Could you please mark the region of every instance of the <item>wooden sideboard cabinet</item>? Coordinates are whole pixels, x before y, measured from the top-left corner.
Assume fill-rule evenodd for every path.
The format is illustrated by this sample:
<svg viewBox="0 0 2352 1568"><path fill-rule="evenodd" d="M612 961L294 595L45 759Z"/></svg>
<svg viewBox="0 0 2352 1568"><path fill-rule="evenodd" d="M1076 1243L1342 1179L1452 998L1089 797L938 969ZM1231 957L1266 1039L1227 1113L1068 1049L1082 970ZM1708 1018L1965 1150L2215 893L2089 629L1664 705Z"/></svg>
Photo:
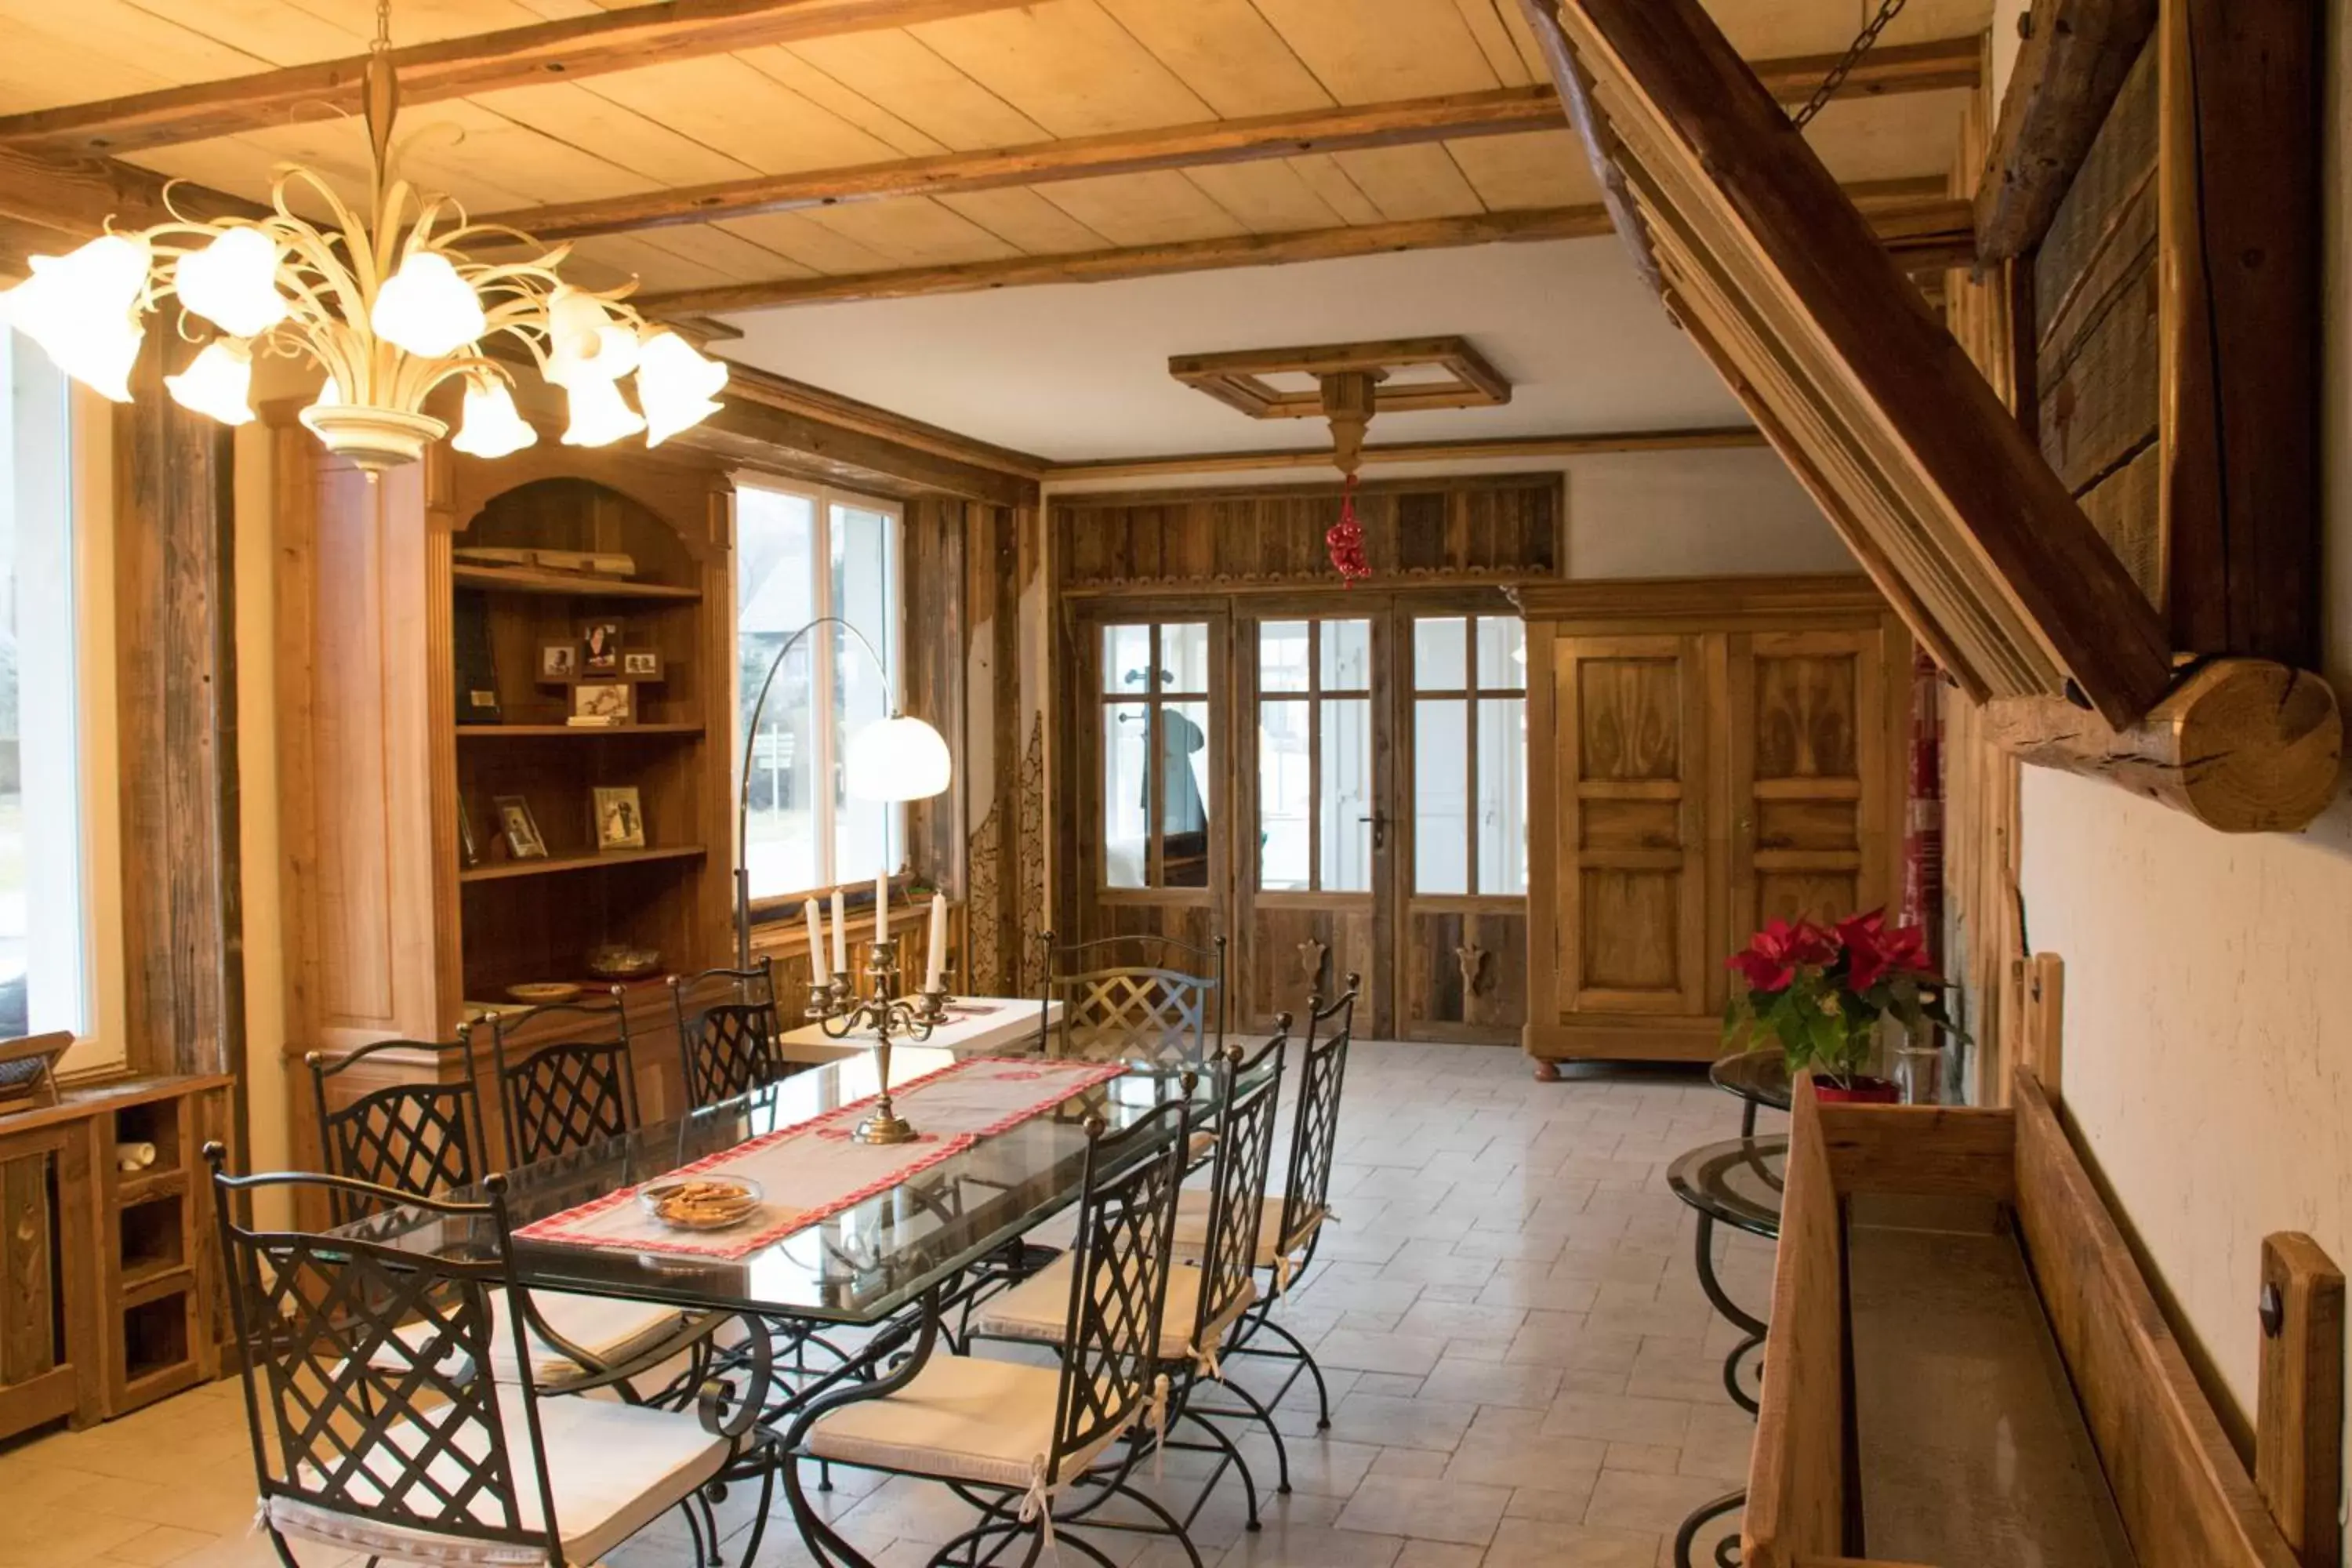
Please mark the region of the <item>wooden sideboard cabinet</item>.
<svg viewBox="0 0 2352 1568"><path fill-rule="evenodd" d="M218 1374L221 1287L204 1143L228 1136L230 1082L226 1077L135 1078L65 1090L58 1104L0 1114L0 1439L64 1417L76 1426L122 1415ZM154 1163L134 1173L119 1172L114 1152L120 1143L153 1144Z"/></svg>
<svg viewBox="0 0 2352 1568"><path fill-rule="evenodd" d="M1860 576L1598 581L1529 587L1518 594L1528 631L1529 1009L1524 1048L1541 1064L1565 1059L1708 1059L1718 1054L1728 954L1771 917L1841 917L1891 902L1898 889L1912 642L1895 615Z"/></svg>

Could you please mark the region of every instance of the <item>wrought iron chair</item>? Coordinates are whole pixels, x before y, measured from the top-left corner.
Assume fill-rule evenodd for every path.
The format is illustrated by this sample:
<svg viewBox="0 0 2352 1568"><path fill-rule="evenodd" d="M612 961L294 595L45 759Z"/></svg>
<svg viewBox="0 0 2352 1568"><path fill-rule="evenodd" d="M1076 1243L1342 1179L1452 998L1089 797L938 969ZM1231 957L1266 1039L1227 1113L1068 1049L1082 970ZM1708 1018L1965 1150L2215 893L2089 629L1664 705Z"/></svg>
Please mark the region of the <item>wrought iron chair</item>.
<svg viewBox="0 0 2352 1568"><path fill-rule="evenodd" d="M1166 1436L1166 1447L1217 1454L1183 1520L1188 1529L1229 1466L1238 1468L1244 1489L1249 1529L1259 1528L1256 1482L1231 1437L1189 1405L1201 1379L1223 1382L1221 1353L1232 1329L1259 1296L1255 1277L1290 1019L1283 1015L1273 1041L1245 1063L1239 1046L1228 1047L1213 1067L1218 1134L1208 1188L1184 1190L1204 1200L1205 1232L1188 1248L1181 1223L1154 1372L1171 1381L1171 1413L1207 1436L1207 1444ZM980 1313L973 1336L1067 1346L1066 1308L1071 1293L1072 1255L1066 1255L987 1305ZM1282 1455L1281 1491L1288 1492L1286 1455ZM1256 1414L1273 1430L1270 1411Z"/></svg>
<svg viewBox="0 0 2352 1568"><path fill-rule="evenodd" d="M486 1142L481 1135L475 1056L468 1033L451 1044L394 1040L373 1043L332 1059L317 1051L307 1054L326 1171L338 1181L327 1188L335 1222L346 1226L385 1203L405 1204L475 1186L484 1172ZM527 1300L525 1313L539 1382L570 1387L583 1378L600 1380L614 1366L638 1363L654 1348L674 1355L706 1339L718 1320L686 1318L674 1307L562 1292L536 1292ZM454 1059L463 1075L459 1080L397 1083L359 1095L340 1110L330 1108L327 1083L357 1065L394 1049L425 1053L443 1063ZM510 1382L521 1375L500 1333L494 1371ZM638 1396L625 1382L615 1387L625 1398Z"/></svg>
<svg viewBox="0 0 2352 1568"><path fill-rule="evenodd" d="M1168 1067L1204 1067L1223 1047L1226 1029L1226 939L1220 934L1205 948L1151 934L1115 936L1055 947L1050 931L1042 934L1046 959L1039 1047L1047 1055L1092 1059L1124 1058ZM1064 1005L1057 1027L1049 1018L1055 1000Z"/></svg>
<svg viewBox="0 0 2352 1568"><path fill-rule="evenodd" d="M688 1104L696 1110L737 1096L796 1073L805 1065L786 1061L780 1053L781 1024L776 1004L772 959L763 958L751 969L715 968L689 977L670 976L668 980L679 1038ZM713 978L732 981L738 1000L709 1005L688 1019L686 997L689 991Z"/></svg>
<svg viewBox="0 0 2352 1568"><path fill-rule="evenodd" d="M450 1563L593 1563L667 1510L683 1512L699 1560L717 1563L719 1537L704 1489L771 1442L754 1424L763 1389L703 1388L698 1415L601 1399L541 1399L516 1319L499 1305L524 1293L514 1269L503 1177L486 1179L480 1204L428 1198L342 1178L292 1174L226 1175L222 1144L206 1145L259 1492L259 1520L286 1568L298 1568L289 1538L379 1558ZM343 1208L408 1207L373 1221L378 1235L257 1230L238 1222L239 1200L259 1187L324 1186ZM429 1252L399 1246L403 1232L430 1225L445 1246ZM764 1529L765 1492L740 1562L751 1563ZM524 1368L512 1382L490 1373L501 1358Z"/></svg>
<svg viewBox="0 0 2352 1568"><path fill-rule="evenodd" d="M995 1561L1005 1546L1034 1527L1038 1537L1024 1561L1034 1564L1059 1526L1080 1522L1116 1496L1141 1509L1183 1545L1192 1568L1202 1563L1179 1519L1129 1480L1149 1444L1118 1441L1164 1415L1166 1384L1155 1376L1171 1274L1175 1198L1185 1172L1187 1098L1174 1096L1114 1138L1090 1119L1079 1202L1081 1219L1064 1295L1065 1353L1056 1368L939 1352L940 1312L927 1309L913 1352L880 1381L814 1401L794 1420L786 1446L792 1455L943 1482L982 1511L977 1524L934 1552L933 1561ZM859 1560L835 1529L809 1505L797 1464L787 1464L783 1483L803 1537L821 1568ZM1063 1538L1103 1568L1111 1563L1097 1548L1074 1534Z"/></svg>
<svg viewBox="0 0 2352 1568"><path fill-rule="evenodd" d="M1265 1197L1255 1266L1271 1276L1270 1287L1241 1321L1231 1338L1229 1353L1297 1363L1274 1393L1260 1399L1228 1383L1252 1411L1259 1414L1279 1404L1302 1373L1312 1375L1318 1396L1318 1430L1329 1426L1329 1402L1325 1379L1307 1347L1272 1316L1272 1308L1311 1264L1324 1223L1330 1219L1328 1191L1336 1148L1338 1120L1360 976L1351 972L1344 977L1345 993L1328 1005L1310 995L1298 1093L1283 1194ZM1205 1235L1202 1198L1189 1194L1179 1217L1180 1248L1187 1234ZM1257 1342L1263 1334L1282 1342L1281 1346L1263 1346ZM1286 1474L1286 1458L1278 1434L1275 1441Z"/></svg>
<svg viewBox="0 0 2352 1568"><path fill-rule="evenodd" d="M615 984L604 1001L550 1004L510 1017L493 1012L488 1017L509 1164L515 1168L626 1134L639 1124L623 986ZM510 1061L509 1039L524 1026L549 1019L561 1020L566 1034L611 1034L611 1039L568 1038L541 1045ZM475 1024L460 1026L460 1038L468 1037Z"/></svg>

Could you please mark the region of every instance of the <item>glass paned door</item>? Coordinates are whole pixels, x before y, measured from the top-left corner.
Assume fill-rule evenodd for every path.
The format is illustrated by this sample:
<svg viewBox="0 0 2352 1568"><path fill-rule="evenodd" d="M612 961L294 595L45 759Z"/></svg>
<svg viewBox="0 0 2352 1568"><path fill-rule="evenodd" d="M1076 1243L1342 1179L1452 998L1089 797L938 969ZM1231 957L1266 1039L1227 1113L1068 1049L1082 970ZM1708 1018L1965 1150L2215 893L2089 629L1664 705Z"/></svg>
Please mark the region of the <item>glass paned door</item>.
<svg viewBox="0 0 2352 1568"><path fill-rule="evenodd" d="M1101 797L1099 856L1101 887L1112 889L1210 888L1216 760L1211 742L1209 624L1197 621L1105 625L1099 629Z"/></svg>
<svg viewBox="0 0 2352 1568"><path fill-rule="evenodd" d="M1381 773L1388 750L1377 727L1377 664L1386 641L1374 616L1357 615L1244 620L1236 626L1237 650L1249 682L1245 737L1255 754L1243 759L1240 778L1254 792L1243 868L1244 1016L1261 1028L1282 1010L1302 1015L1308 995L1335 996L1351 971L1364 977L1358 1027L1369 1035L1374 1025L1384 919L1388 823Z"/></svg>

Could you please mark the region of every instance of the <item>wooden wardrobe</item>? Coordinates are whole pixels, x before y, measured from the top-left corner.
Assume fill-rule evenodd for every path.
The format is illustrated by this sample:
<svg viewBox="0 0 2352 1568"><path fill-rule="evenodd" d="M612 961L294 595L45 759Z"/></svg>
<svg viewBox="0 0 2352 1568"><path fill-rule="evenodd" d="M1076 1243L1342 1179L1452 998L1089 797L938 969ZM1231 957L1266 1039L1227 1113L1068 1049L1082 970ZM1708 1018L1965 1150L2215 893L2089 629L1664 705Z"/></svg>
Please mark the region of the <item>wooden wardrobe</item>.
<svg viewBox="0 0 2352 1568"><path fill-rule="evenodd" d="M1772 916L1834 918L1894 903L1899 891L1912 644L1906 628L1867 580L1857 575L1583 582L1527 587L1517 595L1528 626L1529 1011L1523 1045L1539 1065L1568 1059L1707 1060L1719 1054L1728 955Z"/></svg>

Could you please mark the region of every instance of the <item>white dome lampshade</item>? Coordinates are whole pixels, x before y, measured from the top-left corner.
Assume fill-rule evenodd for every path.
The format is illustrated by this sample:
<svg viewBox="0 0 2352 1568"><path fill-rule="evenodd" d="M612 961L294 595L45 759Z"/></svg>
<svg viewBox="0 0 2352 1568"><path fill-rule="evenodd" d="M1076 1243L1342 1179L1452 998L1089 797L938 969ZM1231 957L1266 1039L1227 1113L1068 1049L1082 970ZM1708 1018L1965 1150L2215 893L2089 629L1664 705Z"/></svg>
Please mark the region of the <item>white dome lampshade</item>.
<svg viewBox="0 0 2352 1568"><path fill-rule="evenodd" d="M481 337L488 327L478 295L445 256L434 251L416 251L408 256L393 277L383 284L372 308L371 323L377 336L411 353L428 358L446 356Z"/></svg>
<svg viewBox="0 0 2352 1568"><path fill-rule="evenodd" d="M184 372L163 378L168 394L183 406L232 426L247 424L256 416L250 406L251 355L247 344L234 339L217 339L203 349Z"/></svg>
<svg viewBox="0 0 2352 1568"><path fill-rule="evenodd" d="M289 308L276 286L278 258L275 245L257 227L230 228L204 248L183 256L175 265L173 285L183 305L235 337L252 338L285 321Z"/></svg>
<svg viewBox="0 0 2352 1568"><path fill-rule="evenodd" d="M584 378L566 387L571 419L562 439L563 444L583 447L599 447L645 429L645 420L627 405L615 382Z"/></svg>
<svg viewBox="0 0 2352 1568"><path fill-rule="evenodd" d="M676 332L664 331L649 336L642 342L636 374L638 398L648 424L647 447L655 446L717 412L720 405L713 399L727 383L729 373L726 363L701 354Z"/></svg>
<svg viewBox="0 0 2352 1568"><path fill-rule="evenodd" d="M550 295L547 324L548 352L542 375L550 383L572 390L586 383L600 382L611 384L637 367L640 351L635 332L617 323L601 298L563 283Z"/></svg>
<svg viewBox="0 0 2352 1568"><path fill-rule="evenodd" d="M896 715L867 726L849 737L844 761L844 785L851 798L880 802L902 802L933 797L944 794L951 783L952 766L948 746L939 732L924 720Z"/></svg>

